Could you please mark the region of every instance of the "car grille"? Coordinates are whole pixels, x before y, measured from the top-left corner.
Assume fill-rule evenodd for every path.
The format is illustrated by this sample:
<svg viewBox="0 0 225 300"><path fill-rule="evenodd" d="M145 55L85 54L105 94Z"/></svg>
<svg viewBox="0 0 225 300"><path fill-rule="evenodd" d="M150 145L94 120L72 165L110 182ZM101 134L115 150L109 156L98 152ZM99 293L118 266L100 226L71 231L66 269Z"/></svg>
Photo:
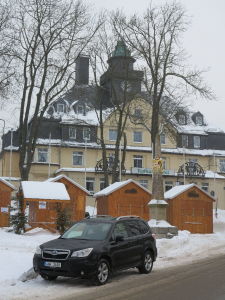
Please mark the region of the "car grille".
<svg viewBox="0 0 225 300"><path fill-rule="evenodd" d="M70 250L54 249L44 249L42 252L42 258L46 259L59 260L63 260L67 259L70 253Z"/></svg>

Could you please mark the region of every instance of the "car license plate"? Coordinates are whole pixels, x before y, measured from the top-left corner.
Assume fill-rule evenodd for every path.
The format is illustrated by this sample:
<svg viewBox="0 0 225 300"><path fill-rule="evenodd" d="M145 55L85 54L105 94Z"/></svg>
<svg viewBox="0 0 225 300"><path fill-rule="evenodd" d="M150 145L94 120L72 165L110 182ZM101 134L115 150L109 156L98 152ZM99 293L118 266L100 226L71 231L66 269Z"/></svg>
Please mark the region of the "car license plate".
<svg viewBox="0 0 225 300"><path fill-rule="evenodd" d="M44 264L44 266L52 268L61 268L61 263L59 262L53 262L45 261Z"/></svg>

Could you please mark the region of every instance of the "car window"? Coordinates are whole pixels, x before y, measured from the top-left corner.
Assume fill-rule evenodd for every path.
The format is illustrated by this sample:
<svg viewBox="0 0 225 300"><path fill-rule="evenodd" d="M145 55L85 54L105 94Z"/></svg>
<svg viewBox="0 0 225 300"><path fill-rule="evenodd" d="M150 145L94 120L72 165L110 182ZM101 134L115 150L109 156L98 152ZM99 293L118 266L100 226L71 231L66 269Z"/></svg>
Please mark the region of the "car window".
<svg viewBox="0 0 225 300"><path fill-rule="evenodd" d="M120 222L116 224L113 231L113 236L114 240L117 236L123 236L125 238L129 237L128 236L128 234L125 224L121 222Z"/></svg>
<svg viewBox="0 0 225 300"><path fill-rule="evenodd" d="M62 235L62 238L69 239L74 238L72 239L77 239L96 240L104 240L109 232L109 231L111 227L111 223L101 222L100 223L94 222L80 222L71 227L71 228Z"/></svg>
<svg viewBox="0 0 225 300"><path fill-rule="evenodd" d="M150 229L148 225L144 222L140 220L138 220L138 224L140 229L141 234L144 234L150 231Z"/></svg>
<svg viewBox="0 0 225 300"><path fill-rule="evenodd" d="M128 223L127 224L129 227L129 231L131 235L132 236L136 236L141 234L141 231L138 223L137 220L130 220L126 222Z"/></svg>

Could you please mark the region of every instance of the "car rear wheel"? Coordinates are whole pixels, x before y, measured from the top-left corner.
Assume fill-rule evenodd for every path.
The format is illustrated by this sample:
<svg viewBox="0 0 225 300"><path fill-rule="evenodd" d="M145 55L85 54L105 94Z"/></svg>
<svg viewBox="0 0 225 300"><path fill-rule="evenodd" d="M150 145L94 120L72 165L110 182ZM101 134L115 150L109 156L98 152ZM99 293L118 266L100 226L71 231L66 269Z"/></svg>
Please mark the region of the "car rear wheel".
<svg viewBox="0 0 225 300"><path fill-rule="evenodd" d="M40 274L40 275L44 280L51 281L55 280L57 277L58 276L52 276L45 274Z"/></svg>
<svg viewBox="0 0 225 300"><path fill-rule="evenodd" d="M100 259L99 263L98 261L97 271L92 280L94 284L99 285L103 285L108 281L109 277L110 270L108 261L104 259Z"/></svg>
<svg viewBox="0 0 225 300"><path fill-rule="evenodd" d="M139 272L143 274L147 274L151 272L153 265L153 259L150 251L146 251L144 255L143 261L141 265L141 266L138 267Z"/></svg>

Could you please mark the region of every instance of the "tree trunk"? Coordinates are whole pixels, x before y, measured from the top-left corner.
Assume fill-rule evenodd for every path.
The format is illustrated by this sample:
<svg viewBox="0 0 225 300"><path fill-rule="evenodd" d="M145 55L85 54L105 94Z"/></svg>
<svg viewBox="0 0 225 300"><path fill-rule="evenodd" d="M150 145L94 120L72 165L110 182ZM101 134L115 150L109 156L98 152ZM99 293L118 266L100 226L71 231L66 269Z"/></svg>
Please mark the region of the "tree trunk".
<svg viewBox="0 0 225 300"><path fill-rule="evenodd" d="M163 200L164 199L163 182L163 172L160 159L161 157L161 152L160 135L158 134L156 134L155 140L155 144L153 144L154 152L153 161L153 166L152 183L152 189L153 199L159 200ZM157 160L159 160L159 164L158 164L157 163ZM154 164L157 164L156 166L154 166Z"/></svg>

